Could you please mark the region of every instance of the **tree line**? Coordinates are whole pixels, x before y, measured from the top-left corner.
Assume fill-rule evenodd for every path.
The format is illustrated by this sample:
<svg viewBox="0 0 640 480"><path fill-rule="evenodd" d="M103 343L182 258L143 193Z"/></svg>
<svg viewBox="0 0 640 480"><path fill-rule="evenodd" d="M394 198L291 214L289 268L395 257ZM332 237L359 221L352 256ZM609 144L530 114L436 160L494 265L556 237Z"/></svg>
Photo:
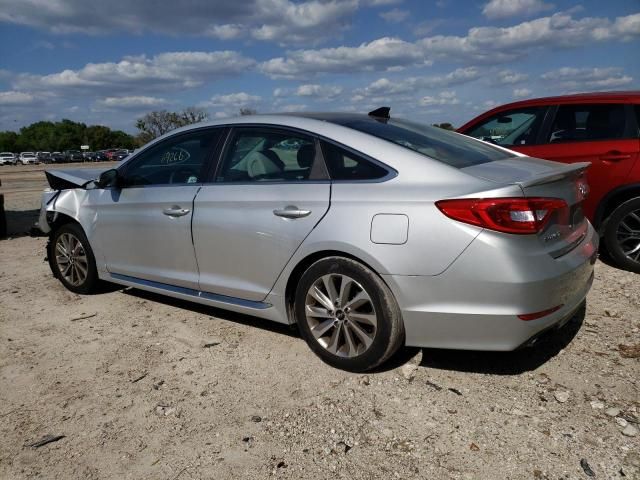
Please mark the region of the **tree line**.
<svg viewBox="0 0 640 480"><path fill-rule="evenodd" d="M96 125L87 126L86 124L64 119L58 122L44 121L37 122L22 128L18 132L8 131L0 132L0 151L18 152L27 151L50 151L79 150L81 145L89 145L92 150L101 150L111 148L134 148L136 144L135 137L119 130L112 130L106 126Z"/></svg>

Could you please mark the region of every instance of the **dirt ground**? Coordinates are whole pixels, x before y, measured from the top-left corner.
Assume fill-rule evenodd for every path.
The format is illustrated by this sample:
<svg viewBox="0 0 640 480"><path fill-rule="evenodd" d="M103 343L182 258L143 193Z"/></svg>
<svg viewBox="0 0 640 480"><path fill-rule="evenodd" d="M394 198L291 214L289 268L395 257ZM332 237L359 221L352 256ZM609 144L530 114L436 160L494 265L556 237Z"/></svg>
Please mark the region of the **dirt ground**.
<svg viewBox="0 0 640 480"><path fill-rule="evenodd" d="M0 167L12 238L0 242L0 479L241 479L283 478L408 479L640 479L640 358L640 277L597 262L595 282L585 310L564 328L527 350L503 354L404 348L385 368L365 376L329 368L311 353L294 329L117 286L90 297L72 294L53 278L44 259L45 239L20 236L33 222L44 182L41 167ZM63 437L39 447L31 445L49 435Z"/></svg>

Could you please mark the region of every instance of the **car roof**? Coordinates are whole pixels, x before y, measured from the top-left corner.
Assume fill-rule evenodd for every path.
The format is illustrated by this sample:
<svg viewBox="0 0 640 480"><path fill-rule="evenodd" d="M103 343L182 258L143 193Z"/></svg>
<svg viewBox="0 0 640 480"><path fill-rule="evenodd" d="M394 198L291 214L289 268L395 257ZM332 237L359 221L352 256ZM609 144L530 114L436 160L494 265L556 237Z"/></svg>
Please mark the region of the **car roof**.
<svg viewBox="0 0 640 480"><path fill-rule="evenodd" d="M640 91L632 91L620 92L613 91L609 92L575 93L577 94L535 98L508 103L495 108L494 110L523 106L538 105L545 105L563 103L584 103L592 101L598 102L603 101L618 101L627 102L632 101L640 103Z"/></svg>

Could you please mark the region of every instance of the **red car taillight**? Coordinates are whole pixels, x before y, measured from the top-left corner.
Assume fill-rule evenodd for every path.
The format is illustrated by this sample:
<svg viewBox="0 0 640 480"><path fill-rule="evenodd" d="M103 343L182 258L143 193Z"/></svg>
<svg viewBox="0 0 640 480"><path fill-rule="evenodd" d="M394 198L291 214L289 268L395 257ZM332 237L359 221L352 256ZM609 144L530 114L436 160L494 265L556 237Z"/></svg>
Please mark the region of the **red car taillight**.
<svg viewBox="0 0 640 480"><path fill-rule="evenodd" d="M444 200L436 202L436 206L447 216L455 220L493 230L506 233L519 234L535 234L542 230L554 212L561 210L568 210L568 205L564 200L555 198L524 198L516 197L514 198L500 198L480 199L476 198Z"/></svg>

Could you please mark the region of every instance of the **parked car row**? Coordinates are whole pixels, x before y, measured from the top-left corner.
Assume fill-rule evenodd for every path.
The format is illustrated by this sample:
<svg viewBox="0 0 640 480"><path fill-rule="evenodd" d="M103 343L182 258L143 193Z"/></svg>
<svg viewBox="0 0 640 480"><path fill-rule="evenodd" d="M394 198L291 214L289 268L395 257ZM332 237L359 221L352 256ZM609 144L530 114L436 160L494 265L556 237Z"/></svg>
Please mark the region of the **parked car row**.
<svg viewBox="0 0 640 480"><path fill-rule="evenodd" d="M90 151L71 150L67 150L63 152L50 152L46 151L28 152L24 152L17 154L9 152L0 152L0 165L23 165L43 163L47 164L56 163L89 162L111 161L115 160L119 161L124 159L131 154L134 150L120 149L109 149L94 152Z"/></svg>

